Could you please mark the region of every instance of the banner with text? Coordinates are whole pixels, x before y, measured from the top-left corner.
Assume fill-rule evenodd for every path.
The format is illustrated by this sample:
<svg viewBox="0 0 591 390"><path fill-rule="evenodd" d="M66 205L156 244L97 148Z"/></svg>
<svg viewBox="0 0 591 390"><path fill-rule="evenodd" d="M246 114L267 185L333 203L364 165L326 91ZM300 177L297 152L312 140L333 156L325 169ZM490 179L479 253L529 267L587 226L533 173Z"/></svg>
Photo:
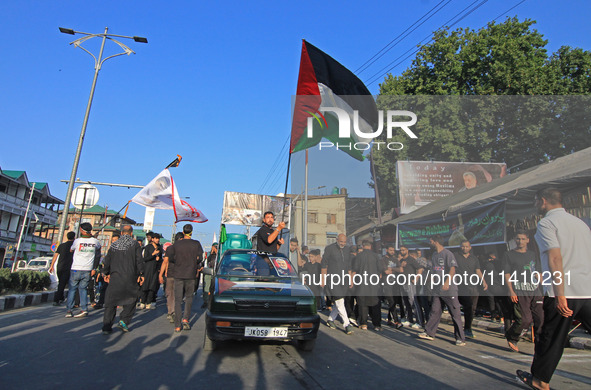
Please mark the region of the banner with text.
<svg viewBox="0 0 591 390"><path fill-rule="evenodd" d="M444 247L459 247L462 241L469 240L472 246L496 244L504 243L506 239L505 206L504 200L470 209L448 214L444 218L422 219L398 224L397 247L404 246L411 248L429 248L429 237L439 233L444 239Z"/></svg>
<svg viewBox="0 0 591 390"><path fill-rule="evenodd" d="M442 162L414 161L398 161L396 167L399 186L400 206L400 214L407 214L431 202L458 192L469 190L483 184L504 176L506 172L506 164L502 163Z"/></svg>

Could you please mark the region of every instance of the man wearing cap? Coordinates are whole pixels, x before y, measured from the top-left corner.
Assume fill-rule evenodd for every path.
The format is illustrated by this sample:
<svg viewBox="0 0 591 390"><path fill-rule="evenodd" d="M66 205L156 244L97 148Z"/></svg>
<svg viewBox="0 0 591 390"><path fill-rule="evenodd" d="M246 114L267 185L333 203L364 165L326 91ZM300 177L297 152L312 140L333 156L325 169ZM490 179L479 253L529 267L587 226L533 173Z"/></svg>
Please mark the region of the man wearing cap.
<svg viewBox="0 0 591 390"><path fill-rule="evenodd" d="M105 257L103 266L101 271L105 279L109 284L105 298L102 332L106 335L112 333L112 328L116 315L117 307L121 306L120 320L117 325L123 332L129 332L129 326L136 309L136 303L139 290L139 285L142 285L144 279L142 275L144 264L141 252L141 246L132 238L133 229L131 225L123 225L121 237L117 241L113 242Z"/></svg>
<svg viewBox="0 0 591 390"><path fill-rule="evenodd" d="M71 252L73 252L73 261L70 275L66 318L76 317L79 318L88 316L88 303L87 288L90 280L99 264L101 256L101 246L99 241L91 235L92 225L88 222L80 224L81 236L74 241L71 248ZM74 305L75 293L77 289L79 291L81 312L74 315L72 311Z"/></svg>

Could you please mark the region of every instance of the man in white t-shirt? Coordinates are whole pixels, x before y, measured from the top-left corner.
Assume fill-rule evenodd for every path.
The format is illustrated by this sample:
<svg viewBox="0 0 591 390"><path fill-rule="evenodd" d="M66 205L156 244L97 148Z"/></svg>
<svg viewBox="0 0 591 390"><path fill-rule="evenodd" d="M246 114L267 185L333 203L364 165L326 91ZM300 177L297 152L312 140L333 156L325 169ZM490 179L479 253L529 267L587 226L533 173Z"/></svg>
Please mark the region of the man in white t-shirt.
<svg viewBox="0 0 591 390"><path fill-rule="evenodd" d="M81 236L74 241L71 248L71 252L73 252L73 261L70 275L66 318L76 317L79 318L88 316L88 302L87 287L90 280L95 273L101 258L100 254L101 246L99 241L91 235L92 226L89 222L80 224ZM76 290L79 290L81 312L73 316L73 309Z"/></svg>
<svg viewBox="0 0 591 390"><path fill-rule="evenodd" d="M544 217L539 221L535 238L538 244L541 256L542 274L540 278L545 294L543 306L544 312L544 322L540 336L536 341L534 357L531 368L531 374L517 369L518 378L532 388L549 389L549 383L560 361L566 340L574 318L579 319L585 328L591 329L591 258L591 230L582 220L566 212L562 205L562 195L556 188L547 188L536 193L535 206Z"/></svg>

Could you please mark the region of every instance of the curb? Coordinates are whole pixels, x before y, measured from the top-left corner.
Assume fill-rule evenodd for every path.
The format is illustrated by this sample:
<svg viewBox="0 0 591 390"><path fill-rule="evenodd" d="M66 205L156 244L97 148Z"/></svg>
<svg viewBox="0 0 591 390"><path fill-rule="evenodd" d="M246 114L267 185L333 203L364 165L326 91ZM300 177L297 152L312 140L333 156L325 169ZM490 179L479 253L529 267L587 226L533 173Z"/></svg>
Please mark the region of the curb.
<svg viewBox="0 0 591 390"><path fill-rule="evenodd" d="M8 310L31 306L37 305L53 301L55 291L44 291L44 292L21 294L1 296L0 299L0 312Z"/></svg>
<svg viewBox="0 0 591 390"><path fill-rule="evenodd" d="M591 335L586 334L584 331L576 331L569 335L569 347L581 350L591 350ZM504 324L485 320L477 320L475 319L472 324L472 327L480 329L499 333L500 335L504 334ZM450 313L443 313L442 316L441 321L447 324L453 324Z"/></svg>

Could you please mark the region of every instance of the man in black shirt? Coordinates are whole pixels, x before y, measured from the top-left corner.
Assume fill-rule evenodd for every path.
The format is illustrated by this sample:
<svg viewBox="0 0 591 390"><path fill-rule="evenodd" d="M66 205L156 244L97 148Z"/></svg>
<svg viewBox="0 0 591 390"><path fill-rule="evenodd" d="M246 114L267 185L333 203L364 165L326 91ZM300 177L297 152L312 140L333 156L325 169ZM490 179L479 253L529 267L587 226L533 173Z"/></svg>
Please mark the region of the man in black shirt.
<svg viewBox="0 0 591 390"><path fill-rule="evenodd" d="M487 285L483 278L478 258L471 253L471 243L466 240L461 242L460 252L455 254L455 258L458 265L456 274L462 275L462 283L458 285L458 299L464 311L464 332L466 337L475 338L471 328L479 297L478 284L473 283L476 279L470 277L473 275L478 275L478 281L482 281L484 290L487 290Z"/></svg>
<svg viewBox="0 0 591 390"><path fill-rule="evenodd" d="M53 274L54 267L57 260L57 267L58 287L54 297L54 306L59 306L60 302L64 300L64 290L69 281L71 267L73 260L73 254L70 250L76 236L75 232L71 231L67 233L67 241L59 245L53 257L50 267L49 272Z"/></svg>
<svg viewBox="0 0 591 390"><path fill-rule="evenodd" d="M352 287L351 270L351 255L350 250L347 246L347 237L343 234L339 234L335 243L328 245L325 249L322 261L321 272L323 276L322 285L329 284L328 290L333 304L327 324L331 329L336 329L335 320L340 314L346 334L352 334L353 332L345 307L345 298L349 293L350 288ZM335 277L334 284L332 283L334 274ZM350 277L347 280L346 276ZM324 277L327 278L325 282Z"/></svg>
<svg viewBox="0 0 591 390"><path fill-rule="evenodd" d="M276 229L273 229L275 218L273 212L268 211L264 213L262 227L256 232L257 242L257 250L273 253L277 253L279 249L284 242L283 238L278 238L279 234L286 225L283 221L279 223Z"/></svg>
<svg viewBox="0 0 591 390"><path fill-rule="evenodd" d="M196 279L202 262L203 254L203 250L199 241L191 239L193 228L191 224L187 224L182 228L185 238L174 243L170 248L169 259L169 263L175 264L172 276L174 280L175 312L175 332L181 332L181 319L182 317L182 329L187 330L191 329L189 322L195 289ZM183 297L185 302L183 316L181 317L181 308L183 301Z"/></svg>
<svg viewBox="0 0 591 390"><path fill-rule="evenodd" d="M532 274L540 271L541 266L535 253L527 249L529 238L526 232L522 230L517 230L514 240L518 246L514 249L505 253L503 260L503 266L509 297L514 307L515 319L512 325L507 331L505 335L509 347L512 351L519 352L517 345L522 332L530 327L533 321L535 339L537 339L540 333L544 318L543 303L543 298L542 293L536 279Z"/></svg>

